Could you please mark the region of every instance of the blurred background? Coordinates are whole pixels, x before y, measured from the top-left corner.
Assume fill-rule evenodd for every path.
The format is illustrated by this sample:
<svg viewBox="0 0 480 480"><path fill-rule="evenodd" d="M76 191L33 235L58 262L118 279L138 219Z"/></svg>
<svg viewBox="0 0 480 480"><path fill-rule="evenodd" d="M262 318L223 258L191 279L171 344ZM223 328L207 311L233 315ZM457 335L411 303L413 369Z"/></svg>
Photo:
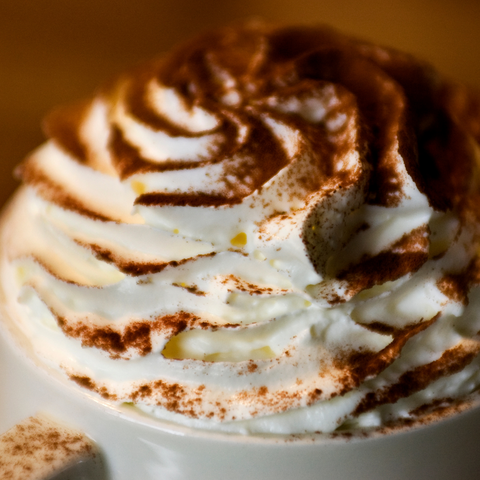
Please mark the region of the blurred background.
<svg viewBox="0 0 480 480"><path fill-rule="evenodd" d="M198 32L233 20L257 17L284 23L327 23L347 32L410 52L429 60L442 72L480 89L480 2L476 0L245 0L238 1L220 0L80 0L0 0L0 205L10 195L16 184L10 171L27 153L42 142L41 120L50 109L57 105L88 96L97 86L125 68L167 50L176 43Z"/></svg>

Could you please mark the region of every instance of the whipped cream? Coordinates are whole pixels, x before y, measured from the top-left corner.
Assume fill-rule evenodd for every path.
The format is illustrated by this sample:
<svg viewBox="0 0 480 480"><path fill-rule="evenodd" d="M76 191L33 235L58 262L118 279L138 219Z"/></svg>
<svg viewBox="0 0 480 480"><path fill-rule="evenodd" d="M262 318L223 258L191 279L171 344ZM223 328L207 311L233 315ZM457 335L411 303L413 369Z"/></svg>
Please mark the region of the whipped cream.
<svg viewBox="0 0 480 480"><path fill-rule="evenodd" d="M475 205L479 197L478 155L480 102L469 90L441 79L431 67L403 53L355 40L323 27L279 28L251 24L217 30L183 44L170 54L136 68L97 93L91 100L60 109L47 117L46 130L50 138L17 169L24 182L3 217L1 283L11 318L31 343L38 358L84 388L114 403L138 409L156 417L195 427L229 432L290 434L383 426L466 396L480 385L480 294L477 263L479 220Z"/></svg>

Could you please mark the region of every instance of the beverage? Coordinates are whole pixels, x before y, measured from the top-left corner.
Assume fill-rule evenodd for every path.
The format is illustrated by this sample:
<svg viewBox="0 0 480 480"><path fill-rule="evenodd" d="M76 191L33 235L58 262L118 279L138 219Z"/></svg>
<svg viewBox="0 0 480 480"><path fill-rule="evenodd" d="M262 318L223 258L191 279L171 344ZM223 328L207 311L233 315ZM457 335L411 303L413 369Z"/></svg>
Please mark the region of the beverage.
<svg viewBox="0 0 480 480"><path fill-rule="evenodd" d="M31 155L18 170L25 183L4 215L2 234L2 284L6 301L5 322L41 365L76 398L80 392L101 404L88 425L97 433L109 408L123 419L108 430L135 438L147 433L149 446L172 430L184 434L172 458L183 448L201 452L200 444L225 451L225 457L240 462L232 452L260 448L254 471L273 476L272 466L258 466L267 451L283 470L287 457L296 470L306 463L316 468L338 449L404 448L403 434L383 434L435 421L471 407L480 379L477 254L478 246L478 155L480 100L467 89L442 79L430 66L400 52L352 39L324 27L282 28L250 24L213 31L184 44L165 57L140 66L103 89L92 100L53 112L46 124L51 140ZM416 437L455 427L447 420ZM293 462L290 456L301 451L318 459ZM348 436L374 438L346 446ZM110 457L130 464L132 459L115 451ZM320 442L328 457L317 456ZM288 442L300 435L293 448Z"/></svg>

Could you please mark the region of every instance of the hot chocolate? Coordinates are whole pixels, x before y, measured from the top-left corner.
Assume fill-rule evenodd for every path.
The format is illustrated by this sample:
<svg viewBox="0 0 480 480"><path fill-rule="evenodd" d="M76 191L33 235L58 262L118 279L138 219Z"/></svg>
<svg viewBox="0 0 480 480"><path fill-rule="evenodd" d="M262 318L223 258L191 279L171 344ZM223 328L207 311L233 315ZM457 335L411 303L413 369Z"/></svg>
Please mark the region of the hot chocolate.
<svg viewBox="0 0 480 480"><path fill-rule="evenodd" d="M127 72L87 101L59 109L46 119L46 131L50 138L17 169L24 182L3 219L1 278L8 314L31 345L38 359L84 390L115 405L194 428L245 434L294 434L368 430L408 422L443 411L476 390L480 382L480 292L478 275L479 215L478 143L480 139L480 100L472 91L441 78L430 65L397 51L354 39L324 27L275 27L251 24L223 28L192 39L167 55Z"/></svg>

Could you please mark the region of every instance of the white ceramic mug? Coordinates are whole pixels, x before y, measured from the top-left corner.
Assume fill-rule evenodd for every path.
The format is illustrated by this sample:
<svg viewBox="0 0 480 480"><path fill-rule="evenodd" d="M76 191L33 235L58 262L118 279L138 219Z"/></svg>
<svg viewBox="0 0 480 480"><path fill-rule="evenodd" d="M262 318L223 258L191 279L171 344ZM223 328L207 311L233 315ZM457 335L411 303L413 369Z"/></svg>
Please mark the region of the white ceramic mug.
<svg viewBox="0 0 480 480"><path fill-rule="evenodd" d="M308 479L343 480L450 479L459 477L463 480L478 479L480 470L480 456L477 451L480 440L480 407L473 406L462 413L433 424L384 435L341 437L309 435L287 437L275 436L241 436L198 431L156 420L122 408L112 407L36 364L28 352L28 345L21 345L0 325L0 434L32 415L43 412L61 424L65 424L83 432L98 445L102 468L95 473L85 473L80 467L67 478L78 480L215 480L227 477L232 480L304 480Z"/></svg>

